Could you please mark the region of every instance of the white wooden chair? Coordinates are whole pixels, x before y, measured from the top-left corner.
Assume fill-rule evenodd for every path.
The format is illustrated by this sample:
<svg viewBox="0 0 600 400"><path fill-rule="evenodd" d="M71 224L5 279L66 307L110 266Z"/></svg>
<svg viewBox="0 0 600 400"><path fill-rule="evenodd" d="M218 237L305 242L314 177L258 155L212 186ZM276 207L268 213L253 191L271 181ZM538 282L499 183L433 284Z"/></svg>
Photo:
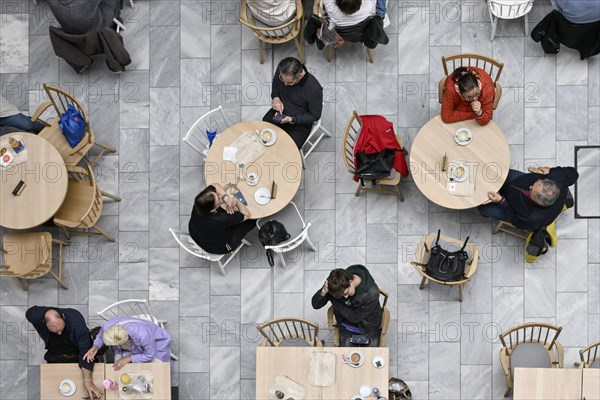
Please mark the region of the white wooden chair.
<svg viewBox="0 0 600 400"><path fill-rule="evenodd" d="M524 19L525 36L529 35L529 31L528 14L531 10L533 6L534 0L487 0L491 26L492 26L491 35L491 41L494 40L498 19L515 19L523 17Z"/></svg>
<svg viewBox="0 0 600 400"><path fill-rule="evenodd" d="M209 147L209 142L206 131L216 131L218 135L232 125L224 112L222 106L219 106L200 117L190 128L183 139L183 141L195 150L204 158L206 157Z"/></svg>
<svg viewBox="0 0 600 400"><path fill-rule="evenodd" d="M252 244L243 238L242 243L234 250L230 253L226 254L213 254L205 251L196 244L188 233L177 229L170 228L169 230L179 245L191 254L199 258L205 259L209 261L217 264L222 275L226 275L225 268L227 265L241 249L245 245L252 246ZM228 257L224 262L221 261L226 255Z"/></svg>
<svg viewBox="0 0 600 400"><path fill-rule="evenodd" d="M145 299L128 299L113 303L97 313L100 317L107 321L115 317L126 316L150 321L164 329L168 320L159 320L151 311ZM178 361L178 357L171 352L171 358Z"/></svg>
<svg viewBox="0 0 600 400"><path fill-rule="evenodd" d="M318 144L323 138L325 136L332 137L332 133L322 125L322 116L319 120L314 123L310 133L305 142L300 150L302 158L303 166L306 169L306 160L308 157L314 150ZM320 131L322 132L320 134L316 133Z"/></svg>
<svg viewBox="0 0 600 400"><path fill-rule="evenodd" d="M283 267L286 268L286 263L282 253L288 252L298 247L305 241L307 241L312 251L316 251L316 248L309 238L308 231L311 225L310 223L306 223L303 218L294 202L290 202L284 209L274 215L267 218L259 219L255 222L259 231L262 225L269 220L276 220L282 223L290 235L290 239L276 245L269 245L265 246L265 250L271 250L278 255Z"/></svg>

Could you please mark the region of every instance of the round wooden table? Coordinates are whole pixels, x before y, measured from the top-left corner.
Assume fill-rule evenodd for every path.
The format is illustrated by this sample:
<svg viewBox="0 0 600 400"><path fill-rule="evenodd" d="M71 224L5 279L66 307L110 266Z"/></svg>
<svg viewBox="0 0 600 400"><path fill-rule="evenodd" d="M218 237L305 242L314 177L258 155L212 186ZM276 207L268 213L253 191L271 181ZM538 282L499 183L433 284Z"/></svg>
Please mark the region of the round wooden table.
<svg viewBox="0 0 600 400"><path fill-rule="evenodd" d="M66 196L68 185L68 176L65 164L59 152L47 141L39 136L23 132L1 136L0 141L4 146L10 137L20 138L24 143L27 153L27 160L17 165L10 165L7 170L0 168L0 226L15 229L27 229L40 225L52 217L61 206ZM16 186L22 180L27 184L20 195L15 197L12 193Z"/></svg>
<svg viewBox="0 0 600 400"><path fill-rule="evenodd" d="M503 132L493 120L483 127L474 120L470 120L446 124L438 114L424 125L415 137L410 153L410 166L411 174L418 188L431 201L441 206L452 209L466 209L476 207L488 199L487 192L497 192L505 181L510 167L510 152L507 138ZM461 196L450 194L447 188L448 178L448 171L441 171L442 161L445 153L449 162L457 160L466 161L471 165L471 170L475 172L469 179L474 179L475 186L473 194L466 196ZM473 137L470 143L465 146L458 145L454 138L456 131L460 128L468 128L472 133Z"/></svg>
<svg viewBox="0 0 600 400"><path fill-rule="evenodd" d="M235 184L247 200L252 219L263 218L274 214L281 210L292 200L298 189L301 181L303 167L300 153L291 137L282 129L270 123L262 121L244 121L232 126L217 136L209 150L205 162L205 182L209 184L217 182L224 186L228 184ZM223 148L230 145L245 132L252 132L261 131L266 128L272 128L277 133L277 140L272 146L266 147L266 151L254 162L244 166L244 177L247 173L256 172L259 176L259 183L255 186L249 186L246 181L240 179L240 171L233 161L223 161ZM267 188L270 192L273 180L277 186L275 199L271 199L266 205L260 205L255 201L254 194L260 188Z"/></svg>

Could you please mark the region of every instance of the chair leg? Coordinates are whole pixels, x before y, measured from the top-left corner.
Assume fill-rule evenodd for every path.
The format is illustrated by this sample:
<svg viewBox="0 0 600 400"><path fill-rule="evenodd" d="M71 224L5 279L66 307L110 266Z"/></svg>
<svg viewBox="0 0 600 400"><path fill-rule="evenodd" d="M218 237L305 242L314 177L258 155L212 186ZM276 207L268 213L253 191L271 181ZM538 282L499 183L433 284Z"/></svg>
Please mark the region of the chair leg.
<svg viewBox="0 0 600 400"><path fill-rule="evenodd" d="M120 202L121 200L122 199L118 196L111 194L107 192L101 191L102 195L111 199L115 201Z"/></svg>
<svg viewBox="0 0 600 400"><path fill-rule="evenodd" d="M359 196L363 188L361 183L359 183L357 190L355 193L355 196Z"/></svg>
<svg viewBox="0 0 600 400"><path fill-rule="evenodd" d="M54 279L58 282L61 287L68 290L68 287L64 282L59 275L55 274L53 271L49 271L49 272ZM62 270L62 267L60 267L60 270Z"/></svg>
<svg viewBox="0 0 600 400"><path fill-rule="evenodd" d="M92 227L99 233L110 241L113 242L115 242L115 239L106 232L100 228L96 226Z"/></svg>
<svg viewBox="0 0 600 400"><path fill-rule="evenodd" d="M505 398L509 396L509 395L512 390L512 388L508 387L504 394L504 396Z"/></svg>
<svg viewBox="0 0 600 400"><path fill-rule="evenodd" d="M178 361L179 360L178 356L177 356L171 352L170 356L172 360Z"/></svg>
<svg viewBox="0 0 600 400"><path fill-rule="evenodd" d="M308 235L307 234L306 240L308 243L312 251L316 251L316 247L315 246L310 239Z"/></svg>
<svg viewBox="0 0 600 400"><path fill-rule="evenodd" d="M492 16L491 25L491 36L490 41L494 41L497 24L497 20L494 20Z"/></svg>
<svg viewBox="0 0 600 400"><path fill-rule="evenodd" d="M529 34L529 26L528 17L527 13L524 17L525 34L525 36L528 36Z"/></svg>
<svg viewBox="0 0 600 400"><path fill-rule="evenodd" d="M263 44L261 40L258 40L259 44L259 58L260 64L264 64L264 53Z"/></svg>
<svg viewBox="0 0 600 400"><path fill-rule="evenodd" d="M294 39L299 56L303 64L305 63L305 58L303 46L303 36L298 35L295 39Z"/></svg>
<svg viewBox="0 0 600 400"><path fill-rule="evenodd" d="M223 263L222 264L221 260L216 261L216 262L218 265L221 275L226 276L226 272Z"/></svg>
<svg viewBox="0 0 600 400"><path fill-rule="evenodd" d="M420 290L423 290L425 286L425 284L427 280L427 278L425 277L423 277L421 283L419 287Z"/></svg>
<svg viewBox="0 0 600 400"><path fill-rule="evenodd" d="M282 267L283 268L287 268L287 265L284 257L282 252L278 252L278 257L280 260Z"/></svg>
<svg viewBox="0 0 600 400"><path fill-rule="evenodd" d="M62 227L65 234L68 239L71 239L71 237L66 227L62 226L64 227Z"/></svg>
<svg viewBox="0 0 600 400"><path fill-rule="evenodd" d="M400 188L399 185L396 185L395 188L397 194L401 202L404 202L404 198Z"/></svg>
<svg viewBox="0 0 600 400"><path fill-rule="evenodd" d="M330 46L327 46L327 58L328 62L331 62L333 58L333 55L334 49L332 45L328 45Z"/></svg>
<svg viewBox="0 0 600 400"><path fill-rule="evenodd" d="M367 47L367 52L368 58L370 62L370 63L374 63L374 57L372 51L372 49L368 48Z"/></svg>
<svg viewBox="0 0 600 400"><path fill-rule="evenodd" d="M17 278L18 281L23 290L26 291L28 290L28 283L25 279Z"/></svg>
<svg viewBox="0 0 600 400"><path fill-rule="evenodd" d="M464 297L464 284L460 284L462 285L459 285L459 301L462 302Z"/></svg>

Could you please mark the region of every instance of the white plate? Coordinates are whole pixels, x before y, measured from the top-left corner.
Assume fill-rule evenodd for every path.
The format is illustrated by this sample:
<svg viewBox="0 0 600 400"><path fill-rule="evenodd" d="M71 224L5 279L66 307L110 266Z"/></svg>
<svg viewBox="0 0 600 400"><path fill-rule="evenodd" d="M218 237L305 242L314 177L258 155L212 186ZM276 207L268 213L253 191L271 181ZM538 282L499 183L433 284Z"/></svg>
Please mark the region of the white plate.
<svg viewBox="0 0 600 400"><path fill-rule="evenodd" d="M277 135L275 131L272 129L268 128L261 130L261 136L263 132L270 132L272 135L271 140L267 142L263 142L262 139L261 137L260 139L261 143L266 146L271 146L275 143L277 139Z"/></svg>
<svg viewBox="0 0 600 400"><path fill-rule="evenodd" d="M373 357L372 363L375 368L382 368L386 365L385 360L382 356L377 356Z"/></svg>
<svg viewBox="0 0 600 400"><path fill-rule="evenodd" d="M76 391L76 385L74 381L70 379L65 379L60 383L58 388L60 393L65 397L69 397L73 395Z"/></svg>
<svg viewBox="0 0 600 400"><path fill-rule="evenodd" d="M271 194L269 190L265 188L260 188L255 192L254 196L256 203L260 205L265 205L269 203L271 199Z"/></svg>
<svg viewBox="0 0 600 400"><path fill-rule="evenodd" d="M456 132L454 138L456 143L463 146L468 145L471 141L473 136L471 131L469 129L465 128L459 128ZM466 137L464 136L465 134L466 132Z"/></svg>
<svg viewBox="0 0 600 400"><path fill-rule="evenodd" d="M469 167L464 164L465 163L459 162L453 162L449 169L449 176L451 181L456 182L462 182L469 178ZM457 176L457 169L462 168L464 172L461 176Z"/></svg>
<svg viewBox="0 0 600 400"><path fill-rule="evenodd" d="M365 361L365 357L363 353L357 350L353 350L355 351L350 352L347 358L348 358L348 365L350 365L352 367L357 368L363 365ZM351 360L351 356L356 353L360 356L360 359L357 364L352 363L350 360Z"/></svg>
<svg viewBox="0 0 600 400"><path fill-rule="evenodd" d="M255 186L257 185L259 181L258 174L254 173L249 173L246 177L245 182L250 186Z"/></svg>

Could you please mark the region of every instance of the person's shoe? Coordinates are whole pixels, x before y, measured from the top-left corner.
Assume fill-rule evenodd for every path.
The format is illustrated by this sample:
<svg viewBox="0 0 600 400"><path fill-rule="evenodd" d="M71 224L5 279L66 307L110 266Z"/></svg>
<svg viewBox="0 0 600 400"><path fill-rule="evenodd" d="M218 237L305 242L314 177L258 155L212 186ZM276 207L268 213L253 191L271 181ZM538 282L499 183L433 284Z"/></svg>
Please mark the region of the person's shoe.
<svg viewBox="0 0 600 400"><path fill-rule="evenodd" d="M383 27L384 29L390 26L391 25L391 21L387 13L386 13L383 20Z"/></svg>

